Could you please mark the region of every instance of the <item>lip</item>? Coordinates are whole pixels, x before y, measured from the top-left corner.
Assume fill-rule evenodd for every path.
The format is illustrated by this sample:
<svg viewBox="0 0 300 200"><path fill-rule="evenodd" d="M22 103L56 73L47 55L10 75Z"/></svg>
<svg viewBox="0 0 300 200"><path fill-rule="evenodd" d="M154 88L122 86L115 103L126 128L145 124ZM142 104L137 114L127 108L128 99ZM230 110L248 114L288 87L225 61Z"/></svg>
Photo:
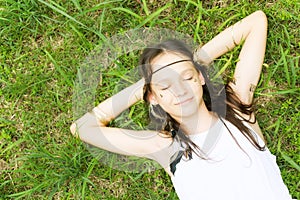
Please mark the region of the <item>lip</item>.
<svg viewBox="0 0 300 200"><path fill-rule="evenodd" d="M191 101L194 97L193 97L186 99L177 103L174 104L176 105L182 105Z"/></svg>

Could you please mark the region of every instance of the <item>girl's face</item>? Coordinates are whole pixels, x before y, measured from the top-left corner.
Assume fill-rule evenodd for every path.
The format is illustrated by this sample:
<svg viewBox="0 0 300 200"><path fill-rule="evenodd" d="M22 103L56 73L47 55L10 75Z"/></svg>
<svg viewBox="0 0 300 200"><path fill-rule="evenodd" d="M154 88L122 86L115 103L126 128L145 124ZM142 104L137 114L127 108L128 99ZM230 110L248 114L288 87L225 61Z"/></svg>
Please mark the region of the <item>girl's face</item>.
<svg viewBox="0 0 300 200"><path fill-rule="evenodd" d="M205 84L204 79L200 72L196 70L191 61L185 61L173 64L164 68L163 67L171 63L182 60L189 59L182 55L171 53L165 53L155 58L151 63L152 67L152 71L160 70L152 74L151 86L152 92L149 97L150 104L158 104L168 113L176 120L181 121L182 117L186 117L190 116L199 110L200 107L205 105L202 99L202 93L203 95L202 86Z"/></svg>

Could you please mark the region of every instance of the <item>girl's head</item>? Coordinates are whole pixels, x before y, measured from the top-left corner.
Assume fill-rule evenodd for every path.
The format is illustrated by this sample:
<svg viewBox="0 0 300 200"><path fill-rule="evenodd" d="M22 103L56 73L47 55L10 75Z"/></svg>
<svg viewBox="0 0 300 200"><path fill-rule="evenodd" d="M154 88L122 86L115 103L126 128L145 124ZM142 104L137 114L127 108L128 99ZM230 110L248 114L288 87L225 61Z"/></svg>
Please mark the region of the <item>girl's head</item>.
<svg viewBox="0 0 300 200"><path fill-rule="evenodd" d="M209 99L208 87L204 84L208 81L206 75L204 67L198 64L193 61L193 53L185 44L177 40L168 40L155 46L146 48L143 53L140 60L140 64L142 67L142 74L145 80L144 93L144 100L150 103L152 115L157 118L164 119L169 115L177 121L180 122L182 117L186 115L190 115L197 111L201 106L205 106L205 104L202 97L206 100Z"/></svg>
<svg viewBox="0 0 300 200"><path fill-rule="evenodd" d="M211 83L206 72L206 67L198 63L193 61L193 53L183 42L176 40L168 40L155 46L146 48L141 56L140 61L142 75L145 79L144 94L144 100L150 103L150 115L155 121L159 123L160 128L163 132L176 138L186 145L185 153L189 156L192 151L201 156L201 151L179 127L183 117L190 115L202 108L206 107L209 111L213 111L219 116L226 119L236 126L255 147L260 150L264 150L258 143L248 127L241 123L241 119L251 122L243 117L240 113L250 116L253 111L252 104L246 105L241 102L232 89L229 84L224 85L219 83Z"/></svg>

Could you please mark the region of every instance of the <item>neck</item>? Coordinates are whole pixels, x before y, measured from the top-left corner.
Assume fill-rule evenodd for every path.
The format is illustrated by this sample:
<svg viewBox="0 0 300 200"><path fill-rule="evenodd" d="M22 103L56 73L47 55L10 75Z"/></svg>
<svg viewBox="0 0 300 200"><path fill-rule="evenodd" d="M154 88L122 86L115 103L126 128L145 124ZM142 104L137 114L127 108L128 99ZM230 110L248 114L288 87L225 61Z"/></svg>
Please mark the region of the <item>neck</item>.
<svg viewBox="0 0 300 200"><path fill-rule="evenodd" d="M199 111L188 117L185 117L181 118L180 122L180 128L183 129L186 134L191 134L200 133L206 131L217 121L217 117L214 113L207 110L206 106L205 106L201 109L199 109Z"/></svg>

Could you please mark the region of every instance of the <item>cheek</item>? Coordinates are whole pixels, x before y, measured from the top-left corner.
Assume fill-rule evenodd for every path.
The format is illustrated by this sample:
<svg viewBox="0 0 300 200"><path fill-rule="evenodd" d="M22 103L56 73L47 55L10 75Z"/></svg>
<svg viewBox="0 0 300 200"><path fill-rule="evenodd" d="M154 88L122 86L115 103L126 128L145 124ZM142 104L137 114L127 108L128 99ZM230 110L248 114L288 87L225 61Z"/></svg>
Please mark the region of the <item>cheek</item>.
<svg viewBox="0 0 300 200"><path fill-rule="evenodd" d="M188 91L191 92L198 90L199 90L200 86L201 88L200 80L197 78L193 78L193 79L188 81L188 82L185 83L185 86Z"/></svg>
<svg viewBox="0 0 300 200"><path fill-rule="evenodd" d="M157 98L158 98L160 103L164 104L168 103L172 100L173 96L171 92L167 90L165 91L163 91L157 92Z"/></svg>
<svg viewBox="0 0 300 200"><path fill-rule="evenodd" d="M172 94L170 93L172 92L166 91L156 91L156 94L155 94L157 102L166 112L170 112L170 111L172 107L174 98Z"/></svg>
<svg viewBox="0 0 300 200"><path fill-rule="evenodd" d="M196 97L202 98L203 91L202 86L200 83L199 79L195 82L193 79L191 82L189 88L190 86L190 91L191 95L195 96Z"/></svg>
<svg viewBox="0 0 300 200"><path fill-rule="evenodd" d="M169 90L161 90L154 88L153 87L152 94L153 92L153 97L158 104L163 105L167 104L169 103L171 98L170 96L170 92L167 91Z"/></svg>

